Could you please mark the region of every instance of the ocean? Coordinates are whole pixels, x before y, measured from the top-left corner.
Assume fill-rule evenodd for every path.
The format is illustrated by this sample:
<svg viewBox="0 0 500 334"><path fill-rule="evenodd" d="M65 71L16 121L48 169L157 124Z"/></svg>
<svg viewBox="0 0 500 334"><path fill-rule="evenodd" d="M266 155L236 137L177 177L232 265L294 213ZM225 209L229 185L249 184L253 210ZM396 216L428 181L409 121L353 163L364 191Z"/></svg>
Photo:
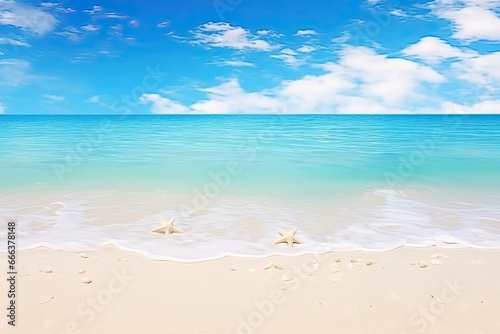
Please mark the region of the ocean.
<svg viewBox="0 0 500 334"><path fill-rule="evenodd" d="M454 247L500 248L500 116L474 115L180 115L25 116L1 115L0 122L0 228L6 231L8 221L17 221L17 244L22 249L44 246L54 249L81 252L112 244L122 249L140 253L150 258L190 262L221 258L225 256L258 257L273 255L293 255L340 250L388 251L402 246L423 247L427 246ZM296 236L304 242L292 248L272 242L279 237L276 228L288 230L298 227ZM185 231L167 236L151 232L159 223L158 218L176 217L175 226ZM0 242L5 242L7 233L0 233Z"/></svg>

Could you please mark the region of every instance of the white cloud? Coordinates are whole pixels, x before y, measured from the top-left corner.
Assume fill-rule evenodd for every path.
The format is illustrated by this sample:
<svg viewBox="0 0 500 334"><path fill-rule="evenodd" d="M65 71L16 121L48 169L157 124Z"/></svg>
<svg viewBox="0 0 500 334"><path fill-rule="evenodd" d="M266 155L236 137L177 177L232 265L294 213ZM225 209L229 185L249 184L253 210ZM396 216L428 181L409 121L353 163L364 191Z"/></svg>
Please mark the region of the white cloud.
<svg viewBox="0 0 500 334"><path fill-rule="evenodd" d="M140 104L147 104L152 103L152 112L158 114L185 114L190 112L189 108L177 102L165 97L160 96L159 94L143 94L139 99Z"/></svg>
<svg viewBox="0 0 500 334"><path fill-rule="evenodd" d="M454 64L453 68L458 71L457 77L461 79L466 80L475 84L484 85L491 85L493 89L495 84L497 89L499 88L500 82L500 52L496 52L490 54L482 55L478 55L474 57L468 58L459 63Z"/></svg>
<svg viewBox="0 0 500 334"><path fill-rule="evenodd" d="M0 114L4 114L6 109L3 103L0 102Z"/></svg>
<svg viewBox="0 0 500 334"><path fill-rule="evenodd" d="M315 47L307 45L305 45L301 47L296 50L303 53L309 53L313 52L317 50Z"/></svg>
<svg viewBox="0 0 500 334"><path fill-rule="evenodd" d="M55 33L54 34L68 39L72 41L80 41L82 37L82 31L79 29L73 26L66 26L63 30Z"/></svg>
<svg viewBox="0 0 500 334"><path fill-rule="evenodd" d="M220 64L225 66L244 67L252 67L256 66L252 63L244 61L238 60L225 60L219 63Z"/></svg>
<svg viewBox="0 0 500 334"><path fill-rule="evenodd" d="M390 11L390 14L394 16L402 17L406 17L409 15L407 14L403 11L399 9L394 9Z"/></svg>
<svg viewBox="0 0 500 334"><path fill-rule="evenodd" d="M280 53L288 55L292 55L293 56L299 54L293 50L289 48L285 48L280 51Z"/></svg>
<svg viewBox="0 0 500 334"><path fill-rule="evenodd" d="M436 0L430 6L438 17L449 20L452 24L453 33L452 37L457 39L469 41L482 40L500 41L500 18L498 12L500 4L500 0Z"/></svg>
<svg viewBox="0 0 500 334"><path fill-rule="evenodd" d="M234 79L230 80L218 86L202 89L199 90L208 94L208 99L191 105L192 112L197 113L217 114L238 113L268 113L279 112L281 105L279 101L262 93L246 93L239 84L238 80Z"/></svg>
<svg viewBox="0 0 500 334"><path fill-rule="evenodd" d="M280 54L276 55L272 55L269 57L282 60L286 65L293 67L297 67L301 65L302 63L302 61L301 61L294 56L286 54Z"/></svg>
<svg viewBox="0 0 500 334"><path fill-rule="evenodd" d="M333 38L332 37L332 42L336 44L343 44L350 40L352 36L351 35L349 32L345 32L340 35L340 36Z"/></svg>
<svg viewBox="0 0 500 334"><path fill-rule="evenodd" d="M472 105L462 105L450 102L444 102L441 106L440 112L446 114L500 114L500 100L487 100L476 103Z"/></svg>
<svg viewBox="0 0 500 334"><path fill-rule="evenodd" d="M276 55L272 55L269 57L273 58L280 59L284 61L286 65L294 67L297 67L303 64L303 61L295 57L295 56L299 54L295 51L289 48L285 48L280 51L280 54Z"/></svg>
<svg viewBox="0 0 500 334"><path fill-rule="evenodd" d="M477 53L471 50L467 51L462 51L461 49L452 46L440 38L432 36L425 36L418 41L417 43L413 44L402 50L402 54L418 58L430 64L436 64L449 59L463 59L474 56Z"/></svg>
<svg viewBox="0 0 500 334"><path fill-rule="evenodd" d="M134 19L130 21L129 24L130 25L134 27L138 27L139 25L139 21L136 19Z"/></svg>
<svg viewBox="0 0 500 334"><path fill-rule="evenodd" d="M4 44L16 46L27 47L31 47L31 45L25 42L9 38L4 37L0 37L0 44Z"/></svg>
<svg viewBox="0 0 500 334"><path fill-rule="evenodd" d="M331 66L332 70L340 75L345 75L357 81L359 84L360 94L370 96L382 99L384 103L390 105L399 103L411 98L420 96L418 93L423 83L432 83L436 84L444 82L445 78L440 74L431 68L412 61L400 58L390 58L385 55L376 54L373 50L365 47L352 47L346 49L341 52L341 58L339 64Z"/></svg>
<svg viewBox="0 0 500 334"><path fill-rule="evenodd" d="M48 10L53 10L64 13L73 13L77 12L73 9L64 7L61 3L46 2L42 2L40 5L45 8L50 9Z"/></svg>
<svg viewBox="0 0 500 334"><path fill-rule="evenodd" d="M30 5L20 3L16 1L8 0L0 0L0 25L8 25L31 31L38 35L44 35L53 30L57 23L56 18L52 15L41 9Z"/></svg>
<svg viewBox="0 0 500 334"><path fill-rule="evenodd" d="M82 12L87 13L94 15L98 12L100 12L104 9L103 8L102 6L94 5L92 9L90 10L85 10Z"/></svg>
<svg viewBox="0 0 500 334"><path fill-rule="evenodd" d="M307 75L300 79L283 82L280 88L278 88L278 96L284 101L286 112L297 113L314 113L333 112L332 108L338 100L338 96L347 93L357 86L350 79L333 72L327 72L326 74L318 75Z"/></svg>
<svg viewBox="0 0 500 334"><path fill-rule="evenodd" d="M409 109L410 103L431 100L433 86L443 82L445 78L430 67L403 58L391 58L386 55L377 54L374 50L363 47L350 47L339 53L340 58L337 63L325 63L320 66L324 73L317 75L307 75L299 79L284 81L279 85L268 91L247 92L240 85L237 79L230 79L223 84L199 90L207 95L205 99L190 106L186 106L158 95L143 95L142 102L153 103L153 112L168 112L173 109L191 113L335 113L411 113L414 109ZM281 55L291 56L288 52Z"/></svg>
<svg viewBox="0 0 500 334"><path fill-rule="evenodd" d="M63 102L65 100L64 96L49 94L45 94L44 97L45 98L51 102Z"/></svg>
<svg viewBox="0 0 500 334"><path fill-rule="evenodd" d="M157 25L158 28L164 28L170 25L170 21L166 21L162 22L158 24Z"/></svg>
<svg viewBox="0 0 500 334"><path fill-rule="evenodd" d="M194 37L193 44L205 45L212 47L228 48L240 50L247 49L261 51L268 51L273 49L270 43L253 35L247 30L241 27L234 27L227 23L221 22L217 23L210 22L200 26L192 32Z"/></svg>
<svg viewBox="0 0 500 334"><path fill-rule="evenodd" d="M9 59L0 60L0 77L3 79L0 81L0 85L17 86L23 85L28 83L32 77L29 73L32 64L28 61L20 59L14 59Z"/></svg>
<svg viewBox="0 0 500 334"><path fill-rule="evenodd" d="M88 24L83 26L82 25L81 29L88 32L95 32L100 30L101 28L101 27L90 24Z"/></svg>
<svg viewBox="0 0 500 334"><path fill-rule="evenodd" d="M318 34L317 33L316 31L311 29L306 29L308 30L299 30L293 35L295 36L299 36L304 37L314 35Z"/></svg>
<svg viewBox="0 0 500 334"><path fill-rule="evenodd" d="M106 18L113 19L125 19L129 17L126 15L122 15L112 12L108 13L106 13L105 16Z"/></svg>
<svg viewBox="0 0 500 334"><path fill-rule="evenodd" d="M382 1L383 0L367 0L367 3L371 5L374 5Z"/></svg>
<svg viewBox="0 0 500 334"><path fill-rule="evenodd" d="M500 19L494 11L476 7L467 7L456 11L450 11L443 13L442 17L449 19L454 23L455 32L452 37L465 40L493 40L495 41L500 40Z"/></svg>

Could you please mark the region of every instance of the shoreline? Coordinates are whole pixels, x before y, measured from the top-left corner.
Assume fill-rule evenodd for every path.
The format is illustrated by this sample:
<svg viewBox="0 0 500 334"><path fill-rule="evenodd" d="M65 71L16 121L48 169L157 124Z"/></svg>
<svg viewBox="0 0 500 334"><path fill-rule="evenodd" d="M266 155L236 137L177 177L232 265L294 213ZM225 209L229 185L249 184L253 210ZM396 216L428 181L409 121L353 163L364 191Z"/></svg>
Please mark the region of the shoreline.
<svg viewBox="0 0 500 334"><path fill-rule="evenodd" d="M471 248L449 249L434 247L417 248L403 247L390 251L380 252L355 251L291 256L271 256L263 258L226 257L221 259L192 263L152 260L138 254L121 250L113 246L107 246L85 254L51 250L44 247L18 251L18 294L17 325L14 331L5 318L0 325L1 333L151 333L160 331L170 333L354 333L500 333L500 320L497 316L500 309L500 271L497 265L500 261L500 250L484 250ZM0 259L5 262L7 253L0 253ZM428 266L420 267L418 263L424 260ZM2 307L7 302L3 296ZM379 320L391 318L390 322Z"/></svg>

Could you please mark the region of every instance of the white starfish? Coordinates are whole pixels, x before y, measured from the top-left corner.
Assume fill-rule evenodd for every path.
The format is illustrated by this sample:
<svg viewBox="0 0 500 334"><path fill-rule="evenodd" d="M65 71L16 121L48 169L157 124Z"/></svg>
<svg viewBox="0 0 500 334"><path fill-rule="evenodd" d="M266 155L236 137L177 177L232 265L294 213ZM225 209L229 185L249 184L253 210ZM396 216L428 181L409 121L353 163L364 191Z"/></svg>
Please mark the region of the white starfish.
<svg viewBox="0 0 500 334"><path fill-rule="evenodd" d="M160 227L158 227L152 230L152 232L161 233L165 233L163 234L168 235L174 233L182 233L183 231L173 226L174 221L176 217L173 217L168 221L162 218L159 218L160 222L163 225Z"/></svg>
<svg viewBox="0 0 500 334"><path fill-rule="evenodd" d="M281 243L287 243L289 248L293 248L293 244L296 243L298 244L303 243L301 240L295 237L295 233L297 232L297 228L293 228L292 230L288 232L281 229L278 229L279 234L283 236L273 242L276 244Z"/></svg>

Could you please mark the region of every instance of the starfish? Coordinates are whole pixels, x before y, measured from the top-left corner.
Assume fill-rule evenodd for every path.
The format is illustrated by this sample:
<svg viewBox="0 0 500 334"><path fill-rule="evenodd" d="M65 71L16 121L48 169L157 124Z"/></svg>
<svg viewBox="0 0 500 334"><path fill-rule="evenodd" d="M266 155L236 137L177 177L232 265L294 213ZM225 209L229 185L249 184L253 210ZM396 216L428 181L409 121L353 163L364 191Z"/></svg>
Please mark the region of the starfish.
<svg viewBox="0 0 500 334"><path fill-rule="evenodd" d="M182 233L183 231L173 226L174 221L176 217L172 217L169 221L164 220L166 219L161 218L159 219L162 226L156 228L152 230L152 232L163 233L167 235L174 233Z"/></svg>
<svg viewBox="0 0 500 334"><path fill-rule="evenodd" d="M287 242L289 248L293 248L293 244L295 243L299 244L304 242L295 237L295 233L297 232L297 228L293 228L292 230L288 232L281 229L277 229L279 233L282 237L274 241L275 244Z"/></svg>

